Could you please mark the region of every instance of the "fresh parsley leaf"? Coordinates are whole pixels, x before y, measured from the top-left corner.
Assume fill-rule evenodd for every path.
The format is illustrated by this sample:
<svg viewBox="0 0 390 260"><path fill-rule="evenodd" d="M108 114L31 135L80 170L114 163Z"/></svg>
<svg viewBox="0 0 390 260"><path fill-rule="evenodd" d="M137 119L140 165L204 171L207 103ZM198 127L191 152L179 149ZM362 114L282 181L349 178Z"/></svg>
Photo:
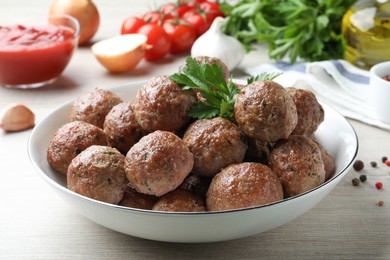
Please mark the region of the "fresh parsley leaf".
<svg viewBox="0 0 390 260"><path fill-rule="evenodd" d="M272 80L281 75L282 74L284 73L280 72L276 72L270 73L264 72L260 74L253 77L251 77L247 79L247 83L248 85L256 81L263 80Z"/></svg>
<svg viewBox="0 0 390 260"><path fill-rule="evenodd" d="M216 65L217 64L210 65L204 62L200 64L194 59L190 57L187 57L186 62L186 66L181 73L176 73L171 75L171 79L180 85L185 90L192 89L200 93L203 98L199 100L191 109L189 115L195 118L201 119L204 118L210 118L219 116L227 118L233 118L234 110L234 97L240 90L233 84L231 80L227 83L223 74L222 68Z"/></svg>

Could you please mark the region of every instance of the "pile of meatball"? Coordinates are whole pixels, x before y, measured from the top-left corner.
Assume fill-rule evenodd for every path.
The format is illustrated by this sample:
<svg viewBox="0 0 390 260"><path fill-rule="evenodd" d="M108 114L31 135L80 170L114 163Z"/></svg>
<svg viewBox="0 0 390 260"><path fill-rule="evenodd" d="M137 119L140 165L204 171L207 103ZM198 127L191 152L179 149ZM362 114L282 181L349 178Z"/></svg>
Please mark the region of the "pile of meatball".
<svg viewBox="0 0 390 260"><path fill-rule="evenodd" d="M234 117L229 119L220 117L208 119L194 119L188 115L191 107L202 97L192 90L184 90L166 74L151 79L139 89L134 99L125 101L109 90L97 89L81 96L73 102L68 122L54 132L47 151L47 160L52 168L66 176L68 189L77 193L99 201L134 208L171 212L192 212L221 211L258 206L276 202L312 189L331 178L335 170L334 160L313 135L324 119L324 111L313 93L303 89L285 88L274 81L262 80L240 87L240 92L235 96ZM225 64L215 58L202 56L195 58L198 63L216 64L221 67L227 82L230 76Z"/></svg>

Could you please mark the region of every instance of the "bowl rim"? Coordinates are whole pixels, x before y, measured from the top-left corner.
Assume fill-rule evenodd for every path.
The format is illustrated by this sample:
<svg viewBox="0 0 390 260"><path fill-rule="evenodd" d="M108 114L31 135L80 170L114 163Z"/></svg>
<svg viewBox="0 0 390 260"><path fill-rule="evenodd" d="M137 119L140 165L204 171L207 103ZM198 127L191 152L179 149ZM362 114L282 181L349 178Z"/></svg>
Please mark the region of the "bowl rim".
<svg viewBox="0 0 390 260"><path fill-rule="evenodd" d="M345 119L346 124L350 129L356 143L356 148L350 161L341 169L328 180L312 189L291 197L285 198L281 200L257 206L227 210L219 211L191 212L166 212L135 208L112 204L100 201L87 197L72 191L55 181L46 174L33 159L32 150L32 140L35 134L39 129L43 121L53 114L72 104L75 100L71 100L58 106L43 118L42 121L35 126L29 136L27 144L27 150L28 156L35 170L42 178L53 186L57 188L62 192L84 202L95 204L112 210L127 211L150 215L173 216L211 216L225 214L229 214L265 208L267 207L280 205L287 202L297 201L307 194L318 191L328 185L336 179L341 178L352 165L356 158L359 150L359 140L356 132L351 123L335 109L321 101L321 105L326 107L327 110L330 110ZM109 90L114 92L119 89L137 85L140 86L146 82L144 81L135 81L124 84L111 87ZM62 173L56 173L60 176L67 178Z"/></svg>
<svg viewBox="0 0 390 260"><path fill-rule="evenodd" d="M385 80L383 77L387 75L390 76L390 61L384 61L386 62L381 62L374 65L370 70L370 76L375 79L380 81L381 83L382 84L390 86L390 81ZM388 74L383 75L377 71L381 69L386 69L387 67L388 73Z"/></svg>

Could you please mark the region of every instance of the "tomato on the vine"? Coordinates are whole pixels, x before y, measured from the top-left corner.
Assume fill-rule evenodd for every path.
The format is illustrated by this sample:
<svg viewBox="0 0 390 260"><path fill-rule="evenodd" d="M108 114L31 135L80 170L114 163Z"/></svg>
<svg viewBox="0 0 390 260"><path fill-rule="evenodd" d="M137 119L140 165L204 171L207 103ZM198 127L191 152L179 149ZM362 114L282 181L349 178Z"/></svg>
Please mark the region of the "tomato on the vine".
<svg viewBox="0 0 390 260"><path fill-rule="evenodd" d="M150 23L146 24L139 29L137 32L146 36L147 36L147 44L151 46L151 48L147 50L144 56L146 60L151 61L157 60L163 58L170 51L171 41L170 37L161 26L156 24Z"/></svg>
<svg viewBox="0 0 390 260"><path fill-rule="evenodd" d="M212 22L216 17L221 16L222 16L223 18L224 14L220 9L220 4L216 2L213 2L208 1L201 3L199 6L200 10L204 12L206 14L206 18L207 22L212 23Z"/></svg>
<svg viewBox="0 0 390 260"><path fill-rule="evenodd" d="M210 25L206 20L204 16L194 11L189 11L184 14L183 19L191 26L196 29L197 35L198 37L204 33L209 29Z"/></svg>
<svg viewBox="0 0 390 260"><path fill-rule="evenodd" d="M137 33L140 27L142 27L146 22L142 19L138 17L134 16L130 16L123 21L121 28L121 34L126 34Z"/></svg>
<svg viewBox="0 0 390 260"><path fill-rule="evenodd" d="M143 20L147 23L158 23L162 18L162 13L155 11L148 11L142 16Z"/></svg>
<svg viewBox="0 0 390 260"><path fill-rule="evenodd" d="M170 52L173 53L179 53L187 51L189 51L197 37L197 35L196 31L192 26L185 24L181 23L177 20L167 20L163 25L164 30L167 32L171 39L171 43Z"/></svg>

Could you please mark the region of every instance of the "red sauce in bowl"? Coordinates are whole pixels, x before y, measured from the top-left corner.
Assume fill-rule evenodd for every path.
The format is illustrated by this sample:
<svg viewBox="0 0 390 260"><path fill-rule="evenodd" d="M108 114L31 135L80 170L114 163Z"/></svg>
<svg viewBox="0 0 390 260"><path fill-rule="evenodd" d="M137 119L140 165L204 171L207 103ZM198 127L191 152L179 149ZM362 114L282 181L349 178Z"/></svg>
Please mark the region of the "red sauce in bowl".
<svg viewBox="0 0 390 260"><path fill-rule="evenodd" d="M62 72L68 63L77 44L77 36L74 30L66 26L49 25L42 27L37 27L17 25L8 27L0 26L0 84L8 86L29 85L37 84L37 86L43 82L54 81Z"/></svg>

